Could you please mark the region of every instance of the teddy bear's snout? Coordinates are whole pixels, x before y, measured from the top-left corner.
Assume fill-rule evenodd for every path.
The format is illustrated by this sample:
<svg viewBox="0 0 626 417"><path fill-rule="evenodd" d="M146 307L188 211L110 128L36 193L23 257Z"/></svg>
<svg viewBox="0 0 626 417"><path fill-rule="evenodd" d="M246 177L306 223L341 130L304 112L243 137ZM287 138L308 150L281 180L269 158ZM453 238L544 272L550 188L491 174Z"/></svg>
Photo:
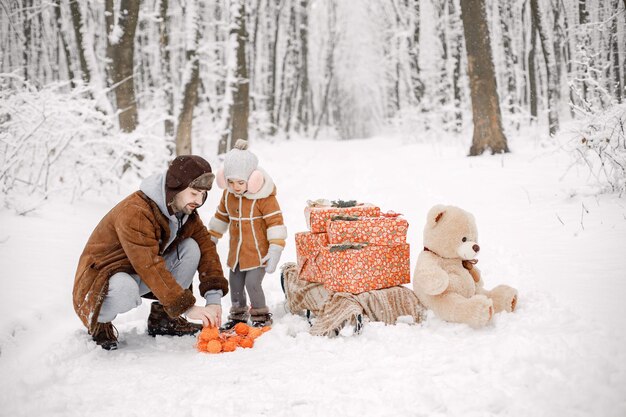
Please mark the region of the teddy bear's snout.
<svg viewBox="0 0 626 417"><path fill-rule="evenodd" d="M478 244L474 244L472 247L473 251L478 253L480 250L480 248Z"/></svg>

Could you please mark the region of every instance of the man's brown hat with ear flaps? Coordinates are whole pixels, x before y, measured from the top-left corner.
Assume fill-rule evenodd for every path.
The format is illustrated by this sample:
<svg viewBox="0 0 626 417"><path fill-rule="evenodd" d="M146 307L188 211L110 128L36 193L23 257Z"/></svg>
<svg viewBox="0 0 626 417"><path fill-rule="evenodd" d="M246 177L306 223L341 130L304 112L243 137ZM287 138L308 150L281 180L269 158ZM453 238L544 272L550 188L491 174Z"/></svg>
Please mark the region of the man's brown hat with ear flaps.
<svg viewBox="0 0 626 417"><path fill-rule="evenodd" d="M167 171L165 182L166 199L168 206L172 202L176 194L190 187L198 190L207 191L211 189L215 177L213 173L210 165L206 160L199 156L193 155L183 155L175 158L170 164Z"/></svg>

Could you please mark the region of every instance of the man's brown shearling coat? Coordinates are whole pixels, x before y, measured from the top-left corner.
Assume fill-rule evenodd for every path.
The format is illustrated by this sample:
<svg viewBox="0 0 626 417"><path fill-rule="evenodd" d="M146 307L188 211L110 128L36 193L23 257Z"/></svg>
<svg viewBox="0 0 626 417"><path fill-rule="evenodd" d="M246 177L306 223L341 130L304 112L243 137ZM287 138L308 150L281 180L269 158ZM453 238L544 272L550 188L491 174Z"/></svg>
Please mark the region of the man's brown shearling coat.
<svg viewBox="0 0 626 417"><path fill-rule="evenodd" d="M165 265L163 247L169 240L170 231L167 219L156 204L141 191L137 191L118 203L101 221L92 233L80 258L75 278L73 293L73 302L75 310L84 324L90 331L96 323L103 301L108 291L108 280L116 272L137 273L152 291L153 295L163 304L167 313L172 317L179 316L195 304L195 298L190 289L183 289L176 281ZM200 294L217 289L222 290L224 296L228 291L228 282L224 277L216 247L198 214L194 211L179 231L178 235L166 251L175 251L178 244L186 238L193 238L197 243L202 253L198 268L200 281Z"/></svg>

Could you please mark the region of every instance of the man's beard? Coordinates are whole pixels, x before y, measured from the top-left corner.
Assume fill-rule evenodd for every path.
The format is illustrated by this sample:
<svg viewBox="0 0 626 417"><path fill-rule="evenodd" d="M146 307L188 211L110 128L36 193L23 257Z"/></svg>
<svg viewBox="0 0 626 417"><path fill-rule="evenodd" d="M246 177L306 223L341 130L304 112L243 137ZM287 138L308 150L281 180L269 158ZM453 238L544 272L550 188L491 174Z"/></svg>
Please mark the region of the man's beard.
<svg viewBox="0 0 626 417"><path fill-rule="evenodd" d="M198 206L193 204L189 204L185 206L184 207L182 211L187 215L190 215Z"/></svg>

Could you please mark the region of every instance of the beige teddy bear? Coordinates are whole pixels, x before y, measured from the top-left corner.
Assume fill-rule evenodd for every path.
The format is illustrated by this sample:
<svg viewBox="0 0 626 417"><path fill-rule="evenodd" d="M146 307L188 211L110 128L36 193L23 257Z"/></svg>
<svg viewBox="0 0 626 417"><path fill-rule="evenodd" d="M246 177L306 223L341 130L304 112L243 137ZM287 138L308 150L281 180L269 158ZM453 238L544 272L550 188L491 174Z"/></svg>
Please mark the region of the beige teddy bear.
<svg viewBox="0 0 626 417"><path fill-rule="evenodd" d="M413 280L413 288L420 301L442 319L451 322L465 323L476 328L486 325L491 319L495 312L506 311L511 312L515 309L517 301L517 290L503 284L490 291L484 289L480 273L474 265L477 261L474 259L480 249L477 243L477 229L473 215L457 207L441 205L437 205L429 210L423 236L424 250L418 257Z"/></svg>

